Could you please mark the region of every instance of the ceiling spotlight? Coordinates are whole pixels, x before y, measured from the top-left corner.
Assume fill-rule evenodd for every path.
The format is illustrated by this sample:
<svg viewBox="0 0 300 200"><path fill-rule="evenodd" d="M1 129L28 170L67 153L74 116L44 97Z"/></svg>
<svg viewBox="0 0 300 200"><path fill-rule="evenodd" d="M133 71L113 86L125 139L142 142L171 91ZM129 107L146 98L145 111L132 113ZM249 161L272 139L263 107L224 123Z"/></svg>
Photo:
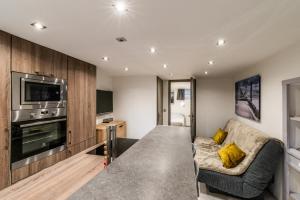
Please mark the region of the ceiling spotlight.
<svg viewBox="0 0 300 200"><path fill-rule="evenodd" d="M117 37L116 40L121 43L126 42L127 42L127 39L124 37Z"/></svg>
<svg viewBox="0 0 300 200"><path fill-rule="evenodd" d="M38 22L35 22L30 25L33 26L35 29L40 30L46 29L47 27L42 24Z"/></svg>
<svg viewBox="0 0 300 200"><path fill-rule="evenodd" d="M150 50L151 55L152 54L156 53L156 51L155 47L151 47Z"/></svg>
<svg viewBox="0 0 300 200"><path fill-rule="evenodd" d="M224 46L226 42L225 41L224 39L218 39L217 44L217 46Z"/></svg>
<svg viewBox="0 0 300 200"><path fill-rule="evenodd" d="M214 61L212 60L211 60L207 63L210 65L214 65Z"/></svg>
<svg viewBox="0 0 300 200"><path fill-rule="evenodd" d="M102 58L102 60L107 62L107 61L110 59L106 56Z"/></svg>
<svg viewBox="0 0 300 200"><path fill-rule="evenodd" d="M165 70L167 68L167 64L164 64L163 67Z"/></svg>
<svg viewBox="0 0 300 200"><path fill-rule="evenodd" d="M128 67L126 67L123 69L127 72L129 70Z"/></svg>
<svg viewBox="0 0 300 200"><path fill-rule="evenodd" d="M114 4L113 3L113 7L115 7L115 8L118 12L122 14L127 11L128 11L128 9L126 3L123 1L120 0L118 1Z"/></svg>
<svg viewBox="0 0 300 200"><path fill-rule="evenodd" d="M205 75L208 75L208 71L205 71Z"/></svg>

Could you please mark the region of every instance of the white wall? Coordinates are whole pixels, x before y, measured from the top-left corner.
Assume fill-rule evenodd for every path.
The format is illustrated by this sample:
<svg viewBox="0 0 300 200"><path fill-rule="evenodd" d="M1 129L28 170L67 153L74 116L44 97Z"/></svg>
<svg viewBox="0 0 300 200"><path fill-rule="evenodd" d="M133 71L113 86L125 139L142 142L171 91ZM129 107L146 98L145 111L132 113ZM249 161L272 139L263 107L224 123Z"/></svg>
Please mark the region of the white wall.
<svg viewBox="0 0 300 200"><path fill-rule="evenodd" d="M196 92L196 104L197 116L196 114L197 134L198 136L211 137L214 135L218 128L223 128L228 120L234 117L234 84L232 79L203 79L199 78L201 79L197 79Z"/></svg>
<svg viewBox="0 0 300 200"><path fill-rule="evenodd" d="M157 83L156 76L128 76L126 77L113 77L114 105L114 116L116 119L125 120L127 123L127 134L129 138L133 138L140 139L156 126L157 102Z"/></svg>
<svg viewBox="0 0 300 200"><path fill-rule="evenodd" d="M242 72L241 72L235 76L235 81L240 80L257 74L261 75L261 122L255 122L244 118L238 117L237 118L247 124L263 131L274 137L283 140L282 125L282 81L290 78L300 77L300 43L296 45L278 53L275 55Z"/></svg>
<svg viewBox="0 0 300 200"><path fill-rule="evenodd" d="M97 67L96 85L96 88L99 90L105 90L112 91L113 88L111 87L113 86L112 83L112 77L103 72L100 68L101 67Z"/></svg>
<svg viewBox="0 0 300 200"><path fill-rule="evenodd" d="M239 73L235 76L235 81L243 79L257 74L261 75L261 122L255 122L241 117L235 116L240 120L249 125L265 132L271 136L283 140L282 120L283 116L282 111L283 110L282 103L282 81L290 78L300 77L300 43L286 49L251 67ZM281 194L282 175L282 167L278 170L276 183L272 190L277 198L281 200L282 194Z"/></svg>

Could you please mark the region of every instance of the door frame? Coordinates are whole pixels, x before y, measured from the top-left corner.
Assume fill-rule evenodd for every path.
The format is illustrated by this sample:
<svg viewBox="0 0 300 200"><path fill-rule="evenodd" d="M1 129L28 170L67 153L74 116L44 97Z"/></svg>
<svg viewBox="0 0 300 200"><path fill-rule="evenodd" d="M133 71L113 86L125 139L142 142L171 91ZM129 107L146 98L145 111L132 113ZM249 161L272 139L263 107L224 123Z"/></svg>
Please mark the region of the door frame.
<svg viewBox="0 0 300 200"><path fill-rule="evenodd" d="M161 78L157 76L156 79L157 89L156 87L157 91L157 116L156 114L157 118L156 116L157 125L163 125L163 116L162 117L162 121L160 124L159 117L159 110L158 106L160 101L162 109L162 110L161 114L163 115L163 79L161 79ZM161 85L161 89L160 93L161 97L159 100L158 96L159 98L159 82Z"/></svg>
<svg viewBox="0 0 300 200"><path fill-rule="evenodd" d="M188 83L192 84L191 79L178 79L176 80L169 80L168 83L168 124L170 127L171 123L171 103L170 99L171 87L171 83L174 82L190 82Z"/></svg>

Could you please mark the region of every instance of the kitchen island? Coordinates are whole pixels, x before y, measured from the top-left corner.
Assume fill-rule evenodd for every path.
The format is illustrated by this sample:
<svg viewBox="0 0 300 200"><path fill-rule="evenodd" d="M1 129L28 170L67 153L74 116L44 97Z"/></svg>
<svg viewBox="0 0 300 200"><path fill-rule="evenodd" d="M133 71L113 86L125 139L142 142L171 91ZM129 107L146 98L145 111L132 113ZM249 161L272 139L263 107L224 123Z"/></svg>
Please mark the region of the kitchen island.
<svg viewBox="0 0 300 200"><path fill-rule="evenodd" d="M180 127L158 126L123 154L111 163L108 168L102 171L89 182L73 194L69 199L74 200L90 199L109 200L197 200L196 179L194 171L191 142L190 129L185 127Z"/></svg>

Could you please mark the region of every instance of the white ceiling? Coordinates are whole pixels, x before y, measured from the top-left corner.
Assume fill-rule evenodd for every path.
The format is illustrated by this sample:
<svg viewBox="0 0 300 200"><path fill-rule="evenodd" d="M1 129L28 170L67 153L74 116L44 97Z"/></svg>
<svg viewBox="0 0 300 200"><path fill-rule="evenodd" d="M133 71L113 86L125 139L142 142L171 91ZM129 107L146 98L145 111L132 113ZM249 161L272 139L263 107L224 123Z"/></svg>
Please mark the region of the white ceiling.
<svg viewBox="0 0 300 200"><path fill-rule="evenodd" d="M290 45L300 40L300 0L160 0L127 0L129 7L129 12L122 16L117 15L112 7L113 1L103 0L0 0L0 29L67 54L100 66L103 70L113 76L148 74L160 75L164 78L171 78L168 74L173 73L175 78L185 78L202 75L205 70L209 70L209 76L227 76L234 71L253 64ZM29 24L35 21L39 21L45 24L48 28L42 31L34 30ZM216 40L221 37L226 38L227 46L221 48L216 47ZM125 43L117 43L115 37L124 36L129 40ZM149 46L157 47L158 52L155 56L149 54ZM110 61L106 63L100 59L105 55L110 56ZM211 59L215 60L215 65L211 67L206 64ZM161 68L164 63L168 64L168 70ZM128 67L129 71L125 72L123 67Z"/></svg>

